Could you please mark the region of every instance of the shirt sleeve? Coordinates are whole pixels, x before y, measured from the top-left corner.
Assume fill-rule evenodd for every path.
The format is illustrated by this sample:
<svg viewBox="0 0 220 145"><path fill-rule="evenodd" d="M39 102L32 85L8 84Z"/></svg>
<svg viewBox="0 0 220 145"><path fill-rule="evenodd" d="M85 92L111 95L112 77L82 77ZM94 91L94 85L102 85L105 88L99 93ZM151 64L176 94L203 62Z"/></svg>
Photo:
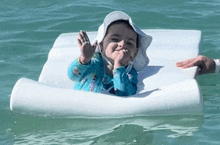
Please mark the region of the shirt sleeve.
<svg viewBox="0 0 220 145"><path fill-rule="evenodd" d="M113 71L113 79L114 87L116 94L116 95L121 96L127 96L134 95L136 93L137 89L137 82L138 84L137 76L137 72L133 67L132 70L128 73L126 73L126 68L123 66L118 68Z"/></svg>
<svg viewBox="0 0 220 145"><path fill-rule="evenodd" d="M85 64L81 64L77 58L76 61L75 59L69 67L67 73L68 71L68 76L72 81L81 82L91 71L92 64L91 61L89 63Z"/></svg>

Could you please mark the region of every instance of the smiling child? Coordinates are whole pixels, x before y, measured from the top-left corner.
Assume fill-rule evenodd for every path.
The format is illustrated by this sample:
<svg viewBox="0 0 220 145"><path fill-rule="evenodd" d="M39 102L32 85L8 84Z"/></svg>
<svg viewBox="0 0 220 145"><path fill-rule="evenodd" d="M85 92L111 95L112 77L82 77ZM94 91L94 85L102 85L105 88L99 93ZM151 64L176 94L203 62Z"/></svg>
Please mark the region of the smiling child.
<svg viewBox="0 0 220 145"><path fill-rule="evenodd" d="M146 46L144 46L144 42L147 38L147 35L145 34L133 24L131 19L128 15L120 11L116 11L111 13L106 16L103 23L99 28L97 37L95 42L92 46L86 33L87 32L80 31L77 39L81 54L68 68L68 74L69 78L75 82L74 89L79 90L90 91L102 93L107 93L114 94L120 96L128 96L133 95L137 92L138 75L137 71L141 70L147 65L149 61L146 55Z"/></svg>

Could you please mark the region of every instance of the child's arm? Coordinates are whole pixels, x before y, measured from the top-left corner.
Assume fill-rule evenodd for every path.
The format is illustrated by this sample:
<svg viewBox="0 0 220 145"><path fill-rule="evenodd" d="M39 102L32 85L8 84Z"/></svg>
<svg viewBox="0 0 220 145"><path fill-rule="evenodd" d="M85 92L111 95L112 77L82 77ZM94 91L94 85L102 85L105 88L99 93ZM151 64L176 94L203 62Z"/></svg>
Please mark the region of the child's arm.
<svg viewBox="0 0 220 145"><path fill-rule="evenodd" d="M123 66L120 67L114 70L113 75L114 88L116 92L116 95L121 96L127 96L134 95L136 93L137 89L137 84L138 82L137 77L137 73L135 69L132 69L128 75L126 72L126 68Z"/></svg>
<svg viewBox="0 0 220 145"><path fill-rule="evenodd" d="M81 60L77 59L76 60L72 62L73 63L69 66L68 71L68 77L73 81L80 82L90 73L91 69L90 69L92 64L90 61L88 64L84 64L80 63L80 61Z"/></svg>
<svg viewBox="0 0 220 145"><path fill-rule="evenodd" d="M126 73L126 69L125 67L131 60L132 59L128 51L129 50L121 50L118 56L115 58L114 63L113 79L114 83L114 88L116 92L116 95L121 96L128 96L133 95L136 93L137 89L137 73L135 69L132 69L130 73L128 74Z"/></svg>
<svg viewBox="0 0 220 145"><path fill-rule="evenodd" d="M97 42L96 42L92 45L91 45L88 37L86 33L87 32L80 31L78 37L77 41L78 43L79 49L80 47L81 54L78 59L77 59L69 66L68 71L68 76L71 80L80 82L90 71L91 63L91 59L95 52L95 47L96 49Z"/></svg>

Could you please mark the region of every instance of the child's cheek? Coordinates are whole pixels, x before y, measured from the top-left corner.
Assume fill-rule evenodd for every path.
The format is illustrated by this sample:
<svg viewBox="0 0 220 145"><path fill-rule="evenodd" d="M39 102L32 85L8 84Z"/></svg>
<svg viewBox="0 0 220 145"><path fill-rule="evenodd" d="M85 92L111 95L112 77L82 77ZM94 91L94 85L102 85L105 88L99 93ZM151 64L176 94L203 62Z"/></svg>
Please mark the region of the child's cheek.
<svg viewBox="0 0 220 145"><path fill-rule="evenodd" d="M109 50L106 50L105 53L106 56L109 57L111 56L111 54Z"/></svg>
<svg viewBox="0 0 220 145"><path fill-rule="evenodd" d="M113 52L111 44L110 44L106 47L105 51L107 57L108 56Z"/></svg>
<svg viewBox="0 0 220 145"><path fill-rule="evenodd" d="M107 48L110 52L114 52L117 47L118 47L117 43L112 42L108 44L110 45L107 46Z"/></svg>

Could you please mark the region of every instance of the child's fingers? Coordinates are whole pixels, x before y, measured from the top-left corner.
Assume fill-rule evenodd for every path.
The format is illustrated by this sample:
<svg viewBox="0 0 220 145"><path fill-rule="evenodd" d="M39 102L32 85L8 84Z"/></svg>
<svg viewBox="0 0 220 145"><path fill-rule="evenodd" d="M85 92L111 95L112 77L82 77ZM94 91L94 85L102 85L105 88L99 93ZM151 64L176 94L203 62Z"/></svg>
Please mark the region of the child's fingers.
<svg viewBox="0 0 220 145"><path fill-rule="evenodd" d="M124 53L128 53L128 50L124 50Z"/></svg>
<svg viewBox="0 0 220 145"><path fill-rule="evenodd" d="M81 30L78 34L78 38L81 39L83 38L82 32Z"/></svg>
<svg viewBox="0 0 220 145"><path fill-rule="evenodd" d="M130 61L130 57L128 51L128 50L121 50L120 49L119 54L115 60L119 61L123 66L125 66L130 62L129 59Z"/></svg>
<svg viewBox="0 0 220 145"><path fill-rule="evenodd" d="M93 48L96 48L98 44L98 43L97 39L92 45Z"/></svg>
<svg viewBox="0 0 220 145"><path fill-rule="evenodd" d="M120 49L118 58L123 59L125 59L127 55L127 51L125 50L121 50Z"/></svg>
<svg viewBox="0 0 220 145"><path fill-rule="evenodd" d="M84 43L85 41L84 37L82 33L82 31L80 31L78 35L78 39L82 42L80 43Z"/></svg>
<svg viewBox="0 0 220 145"><path fill-rule="evenodd" d="M79 35L79 39L80 38L82 42L90 43L87 33L83 31L80 31Z"/></svg>
<svg viewBox="0 0 220 145"><path fill-rule="evenodd" d="M89 38L86 32L82 31L84 39L86 39L84 40L89 42Z"/></svg>
<svg viewBox="0 0 220 145"><path fill-rule="evenodd" d="M82 42L78 37L77 42L79 46L82 46Z"/></svg>
<svg viewBox="0 0 220 145"><path fill-rule="evenodd" d="M87 32L85 32L81 30L78 35L78 40L77 41L79 46L82 47L83 47L88 44L91 46L90 43L89 39L86 33Z"/></svg>
<svg viewBox="0 0 220 145"><path fill-rule="evenodd" d="M128 55L128 50L122 50L122 55L124 56Z"/></svg>
<svg viewBox="0 0 220 145"><path fill-rule="evenodd" d="M79 47L82 47L83 43L84 45L84 40L81 34L79 32L77 42Z"/></svg>

